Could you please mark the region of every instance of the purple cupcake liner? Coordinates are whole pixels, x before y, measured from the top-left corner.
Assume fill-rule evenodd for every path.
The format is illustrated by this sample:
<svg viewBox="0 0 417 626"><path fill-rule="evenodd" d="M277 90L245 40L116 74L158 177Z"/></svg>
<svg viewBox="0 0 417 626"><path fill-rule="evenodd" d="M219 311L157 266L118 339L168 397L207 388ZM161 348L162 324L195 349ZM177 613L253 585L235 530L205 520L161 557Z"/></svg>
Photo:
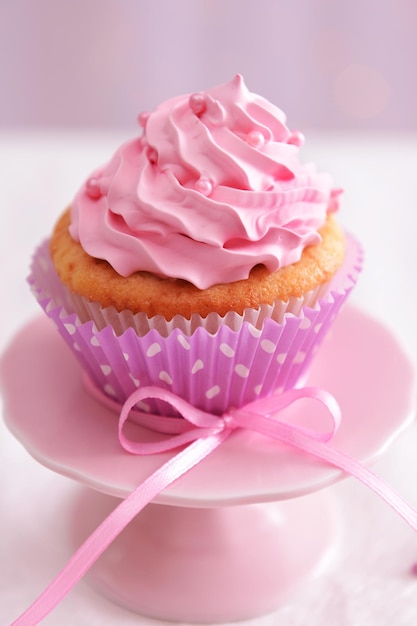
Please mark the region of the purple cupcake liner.
<svg viewBox="0 0 417 626"><path fill-rule="evenodd" d="M312 359L357 280L362 267L362 253L360 245L348 235L345 263L328 285L326 296L318 300L314 306L297 303L298 314L285 312L280 323L273 318L275 307L262 307L258 310L245 312L244 316L232 314L223 318L199 320L193 329L180 317L164 327L160 319L155 328L149 321L149 328L141 337L131 325L130 319L124 321L124 314L112 313L117 323L102 326L93 320L83 321L74 309L73 298L59 279L50 260L47 242L38 249L34 256L29 282L40 305L55 324L66 342L94 383L113 399L121 403L138 387L153 385L168 389L199 408L214 414L223 414L228 408L242 406L262 396L266 396L303 384ZM139 405L142 411L167 413L167 407L151 401Z"/></svg>

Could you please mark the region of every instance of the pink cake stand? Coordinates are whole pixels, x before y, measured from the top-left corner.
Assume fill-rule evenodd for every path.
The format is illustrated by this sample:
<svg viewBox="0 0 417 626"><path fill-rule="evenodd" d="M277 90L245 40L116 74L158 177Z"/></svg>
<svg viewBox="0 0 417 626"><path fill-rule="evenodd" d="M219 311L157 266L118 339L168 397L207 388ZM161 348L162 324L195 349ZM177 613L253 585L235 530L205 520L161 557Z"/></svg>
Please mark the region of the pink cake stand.
<svg viewBox="0 0 417 626"><path fill-rule="evenodd" d="M276 610L292 589L312 573L334 542L336 526L332 502L323 488L346 476L343 472L293 449L253 433L237 431L213 453L149 504L109 547L88 573L93 584L113 600L139 613L173 621L214 623L246 619ZM6 422L13 433L37 460L54 470L94 489L83 490L73 515L72 538L78 545L121 500L174 453L137 458L119 447L116 415L98 403L84 388L78 364L48 319L35 319L18 334L1 360L1 372ZM413 367L391 333L373 318L348 305L340 315L312 367L306 384L325 388L335 396L343 412L343 424L332 441L333 446L366 464L375 460L414 416L415 382Z"/></svg>

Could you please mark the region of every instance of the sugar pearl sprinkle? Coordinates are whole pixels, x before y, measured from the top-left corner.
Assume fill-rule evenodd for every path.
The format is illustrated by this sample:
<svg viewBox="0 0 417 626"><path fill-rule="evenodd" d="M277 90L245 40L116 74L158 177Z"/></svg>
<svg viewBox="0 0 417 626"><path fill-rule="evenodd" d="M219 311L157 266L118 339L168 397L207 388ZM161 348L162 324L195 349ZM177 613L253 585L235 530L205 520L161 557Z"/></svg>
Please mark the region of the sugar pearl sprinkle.
<svg viewBox="0 0 417 626"><path fill-rule="evenodd" d="M213 185L209 178L202 176L196 181L194 186L195 190L199 192L203 195L208 197L211 193L213 189Z"/></svg>
<svg viewBox="0 0 417 626"><path fill-rule="evenodd" d="M288 138L288 143L294 145L298 147L300 147L304 144L305 140L304 134L299 131L293 131L289 139Z"/></svg>
<svg viewBox="0 0 417 626"><path fill-rule="evenodd" d="M147 111L143 112L142 112L138 115L137 120L139 124L142 128L145 128L147 121L150 115L150 112L145 112Z"/></svg>
<svg viewBox="0 0 417 626"><path fill-rule="evenodd" d="M101 191L98 179L93 177L87 180L86 185L86 192L89 196L89 197L93 199L97 199L101 197L102 194Z"/></svg>
<svg viewBox="0 0 417 626"><path fill-rule="evenodd" d="M194 114L198 116L202 115L206 110L207 105L205 99L204 95L200 93L195 93L190 95L189 100L189 105Z"/></svg>
<svg viewBox="0 0 417 626"><path fill-rule="evenodd" d="M246 138L246 142L251 146L256 149L258 149L262 148L265 142L265 140L264 136L260 131L254 130L249 133Z"/></svg>

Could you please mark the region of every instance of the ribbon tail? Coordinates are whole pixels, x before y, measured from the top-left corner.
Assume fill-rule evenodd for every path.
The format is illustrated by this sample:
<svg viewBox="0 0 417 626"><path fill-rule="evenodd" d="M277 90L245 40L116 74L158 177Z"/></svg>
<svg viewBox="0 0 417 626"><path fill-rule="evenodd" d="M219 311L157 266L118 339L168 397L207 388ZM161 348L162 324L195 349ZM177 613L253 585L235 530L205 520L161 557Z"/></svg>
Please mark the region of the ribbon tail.
<svg viewBox="0 0 417 626"><path fill-rule="evenodd" d="M240 412L238 416L240 425L247 428L272 438L317 458L347 473L361 482L379 496L398 514L404 519L414 531L417 531L417 510L400 495L383 479L372 471L369 467L314 436L307 430L279 421L245 412Z"/></svg>
<svg viewBox="0 0 417 626"><path fill-rule="evenodd" d="M321 458L328 461L357 479L379 496L397 513L401 516L406 523L415 531L417 531L417 510L395 491L392 486L379 476L373 472L370 468L347 456L331 446L318 442L314 442L315 447L316 446Z"/></svg>
<svg viewBox="0 0 417 626"><path fill-rule="evenodd" d="M279 436L280 440L322 460L342 470L346 473L357 479L379 496L415 531L417 531L417 510L395 491L393 487L383 479L372 471L369 467L361 463L326 443L318 441L303 434L298 432L286 438Z"/></svg>
<svg viewBox="0 0 417 626"><path fill-rule="evenodd" d="M151 475L126 498L119 504L78 549L61 571L44 591L24 613L13 622L11 626L34 626L48 615L79 581L104 551L138 513L162 491L204 459L228 437L231 431L226 429L207 438L195 441L168 461Z"/></svg>

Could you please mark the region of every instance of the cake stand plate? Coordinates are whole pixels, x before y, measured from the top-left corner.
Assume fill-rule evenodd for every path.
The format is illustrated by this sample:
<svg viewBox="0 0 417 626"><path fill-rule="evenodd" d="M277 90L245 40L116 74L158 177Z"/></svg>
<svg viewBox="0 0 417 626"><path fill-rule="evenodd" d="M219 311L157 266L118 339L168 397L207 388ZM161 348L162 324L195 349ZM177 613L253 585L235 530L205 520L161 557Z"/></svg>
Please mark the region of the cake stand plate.
<svg viewBox="0 0 417 626"><path fill-rule="evenodd" d="M296 584L309 574L333 541L335 528L332 508L321 489L345 476L343 472L311 457L255 433L236 431L205 460L159 495L113 543L92 568L94 584L117 601L143 614L179 621L217 622L248 618L273 610ZM49 320L41 316L25 326L1 359L0 370L7 426L38 461L98 491L81 498L74 518L73 537L78 544L117 504L175 453L138 457L126 453L118 443L116 415L96 401L84 388L79 365ZM343 422L331 445L362 462L373 462L414 416L415 396L414 368L392 334L374 318L349 305L343 310L313 363L306 384L325 388L334 395L342 408ZM139 429L144 439L154 436L134 423L128 428ZM312 418L319 419L315 406L307 405Z"/></svg>
<svg viewBox="0 0 417 626"><path fill-rule="evenodd" d="M92 397L84 387L78 363L48 319L41 316L28 324L17 336L1 359L0 370L4 398L6 423L13 433L36 459L53 470L82 482L107 494L123 498L176 452L138 458L124 451L118 441L116 415ZM334 395L341 407L343 418L342 424L332 441L333 446L361 461L372 461L380 455L391 440L412 419L415 400L413 367L391 333L373 318L350 306L341 312L312 366L306 384L325 388ZM344 475L341 471L293 449L252 432L237 431L207 458L158 497L156 502L185 506L216 506L286 499L303 495L332 483ZM145 440L154 435L137 424L128 424L130 428L140 431L140 437ZM311 402L307 410L320 412L320 407ZM294 411L305 410L303 403L296 404ZM321 419L312 413L313 420Z"/></svg>

